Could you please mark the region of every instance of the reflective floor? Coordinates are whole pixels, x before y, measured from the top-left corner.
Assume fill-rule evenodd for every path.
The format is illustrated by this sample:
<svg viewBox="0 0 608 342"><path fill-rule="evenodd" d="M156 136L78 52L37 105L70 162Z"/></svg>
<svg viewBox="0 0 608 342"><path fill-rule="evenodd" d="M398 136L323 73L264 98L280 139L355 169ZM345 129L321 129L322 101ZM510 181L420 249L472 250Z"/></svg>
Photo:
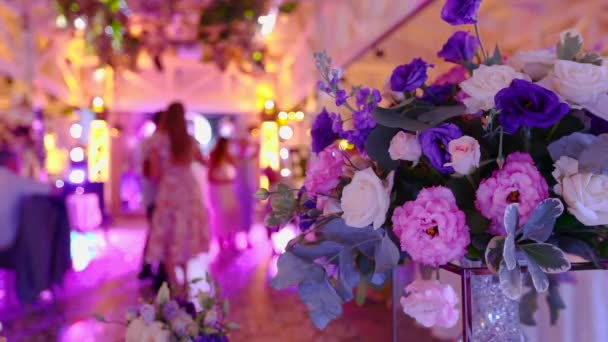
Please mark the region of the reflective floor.
<svg viewBox="0 0 608 342"><path fill-rule="evenodd" d="M73 236L74 271L69 274L63 287L44 294L40 303L24 308L14 303L7 275L3 274L0 296L0 320L5 328L0 335L6 336L10 342L27 341L45 341L78 342L99 341L110 342L123 340L125 328L122 324L127 308L134 306L143 298L149 298L152 294L150 283L137 280L136 275L139 269L146 224L138 219L120 223L109 229L107 233L98 232ZM241 327L230 336L233 341L391 341L391 323L390 300L386 294L374 294L364 308L352 304L346 305L344 317L330 324L325 331L319 331L309 322L304 304L300 303L294 291L277 292L267 285L267 281L275 271L276 259L272 252L274 246L279 245L290 236L275 236L272 243L268 240L265 229L256 225L251 232L254 248L240 252L218 253L214 247L209 254L192 261L189 267L189 276L194 278L203 275L208 268L221 285L224 293L231 301L231 320L239 323ZM432 341L427 330L412 325L407 327L407 341ZM118 323L110 324L97 322L95 314L103 314L106 319Z"/></svg>

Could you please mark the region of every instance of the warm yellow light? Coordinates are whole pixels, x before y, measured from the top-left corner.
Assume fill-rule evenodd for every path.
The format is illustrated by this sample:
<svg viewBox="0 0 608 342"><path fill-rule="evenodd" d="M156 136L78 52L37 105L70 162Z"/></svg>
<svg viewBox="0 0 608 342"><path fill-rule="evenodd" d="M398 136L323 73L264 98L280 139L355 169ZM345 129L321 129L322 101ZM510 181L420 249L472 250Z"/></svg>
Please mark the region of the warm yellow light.
<svg viewBox="0 0 608 342"><path fill-rule="evenodd" d="M259 182L260 184L260 188L265 189L269 189L269 185L270 186L268 177L265 175L261 175L260 178Z"/></svg>
<svg viewBox="0 0 608 342"><path fill-rule="evenodd" d="M89 180L92 182L107 182L109 178L110 150L110 130L106 122L102 120L95 120L91 122L89 132L88 161L88 170Z"/></svg>
<svg viewBox="0 0 608 342"><path fill-rule="evenodd" d="M50 150L56 147L56 138L54 134L48 133L44 135L44 145L46 150Z"/></svg>
<svg viewBox="0 0 608 342"><path fill-rule="evenodd" d="M83 18L79 17L74 20L74 27L78 30L82 30L86 29L87 25L86 21Z"/></svg>
<svg viewBox="0 0 608 342"><path fill-rule="evenodd" d="M255 129L252 129L250 134L251 134L252 137L258 137L260 134L260 130L257 128L253 128Z"/></svg>
<svg viewBox="0 0 608 342"><path fill-rule="evenodd" d="M63 149L57 149L53 148L46 151L45 168L48 174L53 175L59 175L65 172L68 166L68 154L67 150Z"/></svg>
<svg viewBox="0 0 608 342"><path fill-rule="evenodd" d="M268 99L267 101L266 99L264 106L266 110L270 110L274 109L275 105L274 101L270 99Z"/></svg>
<svg viewBox="0 0 608 342"><path fill-rule="evenodd" d="M102 112L104 108L105 103L102 97L98 96L95 96L92 101L93 109L93 111L98 112Z"/></svg>
<svg viewBox="0 0 608 342"><path fill-rule="evenodd" d="M261 84L256 87L257 108L262 109L265 107L266 100L274 98L274 93L271 86L267 84Z"/></svg>
<svg viewBox="0 0 608 342"><path fill-rule="evenodd" d="M289 112L288 115L288 119L290 120L294 120L296 119L296 115L295 112Z"/></svg>
<svg viewBox="0 0 608 342"><path fill-rule="evenodd" d="M278 115L278 119L283 120L287 120L288 116L288 115L285 111L281 111Z"/></svg>
<svg viewBox="0 0 608 342"><path fill-rule="evenodd" d="M292 138L294 134L294 133L293 129L289 126L281 126L279 130L279 137L280 135L281 139L288 140Z"/></svg>
<svg viewBox="0 0 608 342"><path fill-rule="evenodd" d="M300 121L304 120L305 115L304 114L302 111L298 111L297 113L296 111L295 118L296 120Z"/></svg>
<svg viewBox="0 0 608 342"><path fill-rule="evenodd" d="M105 76L105 69L103 68L96 68L93 74L94 79L98 82L100 82L104 80Z"/></svg>
<svg viewBox="0 0 608 342"><path fill-rule="evenodd" d="M72 138L76 139L80 139L82 135L83 131L83 130L82 126L78 123L75 123L70 126L70 134Z"/></svg>
<svg viewBox="0 0 608 342"><path fill-rule="evenodd" d="M352 150L354 147L354 145L349 143L348 141L344 139L345 140L340 140L339 144L339 148L342 150Z"/></svg>
<svg viewBox="0 0 608 342"><path fill-rule="evenodd" d="M118 129L114 128L112 128L111 131L111 136L114 137L118 137L120 132L119 131Z"/></svg>
<svg viewBox="0 0 608 342"><path fill-rule="evenodd" d="M261 127L260 142L260 168L264 169L269 167L275 170L279 170L279 128L276 122L267 121L262 123Z"/></svg>

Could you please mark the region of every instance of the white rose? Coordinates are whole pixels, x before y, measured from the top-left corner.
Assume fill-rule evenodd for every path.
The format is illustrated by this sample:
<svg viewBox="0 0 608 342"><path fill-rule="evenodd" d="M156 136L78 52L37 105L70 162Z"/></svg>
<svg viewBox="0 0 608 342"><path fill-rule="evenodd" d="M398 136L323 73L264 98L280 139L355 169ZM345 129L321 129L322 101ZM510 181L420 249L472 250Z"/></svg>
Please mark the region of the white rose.
<svg viewBox="0 0 608 342"><path fill-rule="evenodd" d="M551 84L551 88L562 97L567 100L583 106L589 103L596 103L600 95L608 92L608 67L604 66L598 66L591 64L560 60L555 63L553 71L550 75Z"/></svg>
<svg viewBox="0 0 608 342"><path fill-rule="evenodd" d="M460 83L461 89L470 97L463 100L463 102L467 108L467 113L475 113L481 110L488 110L495 107L494 98L499 91L509 86L513 79L521 79L530 80L529 76L518 72L511 67L506 65L494 65L492 66L480 65L473 73L472 77Z"/></svg>
<svg viewBox="0 0 608 342"><path fill-rule="evenodd" d="M390 195L394 173L390 173L384 183L375 173L372 168L367 168L355 173L351 182L343 190L341 201L341 205L343 212L343 218L346 224L352 227L363 228L372 224L375 229L379 228L384 224L390 204Z"/></svg>
<svg viewBox="0 0 608 342"><path fill-rule="evenodd" d="M404 160L408 161L417 162L421 155L421 147L417 137L415 134L408 133L400 131L393 137L390 143L389 152L391 159L396 160Z"/></svg>
<svg viewBox="0 0 608 342"><path fill-rule="evenodd" d="M511 66L515 69L523 72L528 75L534 80L539 80L547 76L552 69L557 57L556 52L548 49L544 49L542 50L536 50L532 51L518 52L507 60L507 64Z"/></svg>
<svg viewBox="0 0 608 342"><path fill-rule="evenodd" d="M561 195L568 206L569 212L577 218L582 223L588 226L595 226L608 224L608 176L604 175L598 175L586 172L579 172L578 161L570 157L562 156L559 160L555 162L555 168L553 175L558 182L554 189L557 194Z"/></svg>
<svg viewBox="0 0 608 342"><path fill-rule="evenodd" d="M477 140L469 136L463 136L448 143L448 150L451 156L451 162L444 165L447 166L452 166L456 172L462 175L467 175L479 166L480 158L480 146Z"/></svg>

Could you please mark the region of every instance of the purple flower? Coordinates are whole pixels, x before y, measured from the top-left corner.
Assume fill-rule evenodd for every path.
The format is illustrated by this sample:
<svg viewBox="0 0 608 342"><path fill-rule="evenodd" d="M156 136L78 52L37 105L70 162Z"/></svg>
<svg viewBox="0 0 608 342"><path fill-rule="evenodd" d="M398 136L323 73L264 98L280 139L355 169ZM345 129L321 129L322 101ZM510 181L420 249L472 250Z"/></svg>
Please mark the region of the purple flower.
<svg viewBox="0 0 608 342"><path fill-rule="evenodd" d="M460 64L470 61L474 56L479 44L477 38L464 31L457 31L450 37L437 54L437 56L449 62Z"/></svg>
<svg viewBox="0 0 608 342"><path fill-rule="evenodd" d="M430 65L420 58L415 58L408 64L401 65L395 68L390 78L391 91L402 92L408 92L413 91L419 88L424 84L428 77L427 74L427 69Z"/></svg>
<svg viewBox="0 0 608 342"><path fill-rule="evenodd" d="M306 231L315 223L316 219L316 217L309 215L308 212L310 210L316 209L317 203L316 205L316 201L312 199L309 199L303 203L303 206L306 210L299 215L298 220L298 225L299 227L302 232Z"/></svg>
<svg viewBox="0 0 608 342"><path fill-rule="evenodd" d="M176 301L172 300L171 300L164 305L163 310L163 315L165 319L170 321L171 320L175 318L180 308L179 309L179 305Z"/></svg>
<svg viewBox="0 0 608 342"><path fill-rule="evenodd" d="M345 90L341 89L336 90L335 101L336 106L341 106L347 102L348 96Z"/></svg>
<svg viewBox="0 0 608 342"><path fill-rule="evenodd" d="M226 335L214 334L207 334L205 335L201 335L193 339L194 342L229 342L229 341Z"/></svg>
<svg viewBox="0 0 608 342"><path fill-rule="evenodd" d="M324 107L323 110L316 117L311 129L312 145L312 151L315 153L319 153L334 142L338 138L338 134L333 130L334 121L332 119L330 115Z"/></svg>
<svg viewBox="0 0 608 342"><path fill-rule="evenodd" d="M373 111L381 100L381 94L379 90L367 88L360 88L356 95L356 100L357 108L352 117L354 129L353 130L343 131L341 127L334 127L341 130L341 137L354 145L360 151L364 150L365 143L370 133L376 126L376 122L373 117Z"/></svg>
<svg viewBox="0 0 608 342"><path fill-rule="evenodd" d="M446 83L445 84L428 86L425 90L421 100L431 103L437 106L444 105L449 102L453 99L456 92L456 88L454 84Z"/></svg>
<svg viewBox="0 0 608 342"><path fill-rule="evenodd" d="M329 115L332 121L332 131L337 134L341 136L344 132L342 119L340 115L341 114L334 113L330 113Z"/></svg>
<svg viewBox="0 0 608 342"><path fill-rule="evenodd" d="M147 323L151 323L155 321L156 315L156 311L154 305L145 303L147 304L145 304L141 305L139 309L139 313L142 319Z"/></svg>
<svg viewBox="0 0 608 342"><path fill-rule="evenodd" d="M451 161L451 157L448 148L449 141L459 138L463 135L459 127L451 123L445 123L437 127L421 132L419 138L423 154L428 158L431 165L443 174L451 173L455 172L451 166L443 166L447 163Z"/></svg>
<svg viewBox="0 0 608 342"><path fill-rule="evenodd" d="M555 93L531 82L525 80L515 79L510 86L499 91L495 96L496 108L500 110L498 118L501 125L506 133L511 134L516 133L520 127L548 128L557 122L569 112L570 108L568 104L561 102Z"/></svg>
<svg viewBox="0 0 608 342"><path fill-rule="evenodd" d="M482 0L447 0L442 10L441 14L441 18L448 23L452 25L473 24L477 23L477 13Z"/></svg>

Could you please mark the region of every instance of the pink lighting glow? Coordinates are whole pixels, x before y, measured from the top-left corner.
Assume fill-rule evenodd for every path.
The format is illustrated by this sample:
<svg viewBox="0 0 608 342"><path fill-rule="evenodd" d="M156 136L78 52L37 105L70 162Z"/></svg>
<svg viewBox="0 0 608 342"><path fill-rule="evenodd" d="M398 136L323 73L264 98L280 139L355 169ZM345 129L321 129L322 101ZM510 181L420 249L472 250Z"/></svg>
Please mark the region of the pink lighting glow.
<svg viewBox="0 0 608 342"><path fill-rule="evenodd" d="M283 253L289 241L296 237L295 226L289 225L278 231L272 234L271 237L273 248L276 253Z"/></svg>
<svg viewBox="0 0 608 342"><path fill-rule="evenodd" d="M156 130L156 126L153 121L148 121L143 125L142 129L142 133L144 137L149 137L153 135Z"/></svg>

